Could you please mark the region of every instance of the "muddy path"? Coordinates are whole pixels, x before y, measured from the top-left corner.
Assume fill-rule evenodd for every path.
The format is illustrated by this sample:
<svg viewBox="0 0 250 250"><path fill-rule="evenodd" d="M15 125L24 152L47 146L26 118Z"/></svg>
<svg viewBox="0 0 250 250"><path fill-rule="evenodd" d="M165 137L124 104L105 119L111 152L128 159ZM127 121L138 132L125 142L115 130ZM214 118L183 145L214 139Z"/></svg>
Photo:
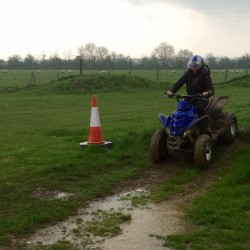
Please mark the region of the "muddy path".
<svg viewBox="0 0 250 250"><path fill-rule="evenodd" d="M22 242L32 249L39 245L49 245L58 244L58 242L68 242L73 245L76 249L122 250L129 249L161 250L167 248L163 246L163 241L158 236L165 236L185 231L189 227L183 219L183 209L189 205L197 195L200 195L219 178L215 175L215 170L219 165L228 161L243 144L240 140L236 140L232 145L220 145L222 153L221 160L209 169L202 172L196 180L187 184L182 192L177 194L169 200L156 204L150 202L148 198L150 195L150 187L157 185L171 177L184 168L183 161L192 161L191 156L180 154L172 155L167 163L157 166L150 164L146 169L136 180L124 182L108 197L90 202L87 206L78 210L78 214L68 218L64 221L52 226L41 229Z"/></svg>

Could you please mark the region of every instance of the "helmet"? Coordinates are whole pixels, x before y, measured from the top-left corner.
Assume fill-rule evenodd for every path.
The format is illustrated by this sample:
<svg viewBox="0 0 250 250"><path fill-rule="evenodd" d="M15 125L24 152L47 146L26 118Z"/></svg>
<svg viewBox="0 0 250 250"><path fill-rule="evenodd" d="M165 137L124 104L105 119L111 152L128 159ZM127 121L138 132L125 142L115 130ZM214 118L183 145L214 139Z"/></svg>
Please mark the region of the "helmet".
<svg viewBox="0 0 250 250"><path fill-rule="evenodd" d="M198 55L193 55L195 56L190 57L187 64L187 68L190 69L196 68L194 69L199 69L203 68L204 65L204 61L202 57Z"/></svg>

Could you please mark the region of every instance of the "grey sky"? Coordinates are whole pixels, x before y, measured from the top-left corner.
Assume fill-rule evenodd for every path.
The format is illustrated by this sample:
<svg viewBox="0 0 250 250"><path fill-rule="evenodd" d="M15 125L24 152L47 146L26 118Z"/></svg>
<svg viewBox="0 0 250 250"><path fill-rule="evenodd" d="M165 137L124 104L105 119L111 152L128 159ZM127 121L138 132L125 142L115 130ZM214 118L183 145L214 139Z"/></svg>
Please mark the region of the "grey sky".
<svg viewBox="0 0 250 250"><path fill-rule="evenodd" d="M1 42L0 59L5 59L14 54L24 57L29 53L38 58L44 53L49 56L57 52L62 58L64 51L71 51L75 56L79 47L88 43L93 43L99 46L103 46L112 51L135 57L149 56L156 46L163 42L171 43L177 52L181 49L188 49L197 54L204 55L208 53L212 53L217 56L237 57L250 52L249 46L250 42L250 1L246 0L199 1L195 0L105 0L21 0L9 0L1 3L1 13L0 17L1 27Z"/></svg>
<svg viewBox="0 0 250 250"><path fill-rule="evenodd" d="M161 3L165 4L176 5L183 8L189 8L204 11L235 11L239 10L246 11L250 12L250 1L248 0L219 0L221 1L215 0L202 0L156 0L123 0L133 5L138 6L142 6L146 4L153 3Z"/></svg>

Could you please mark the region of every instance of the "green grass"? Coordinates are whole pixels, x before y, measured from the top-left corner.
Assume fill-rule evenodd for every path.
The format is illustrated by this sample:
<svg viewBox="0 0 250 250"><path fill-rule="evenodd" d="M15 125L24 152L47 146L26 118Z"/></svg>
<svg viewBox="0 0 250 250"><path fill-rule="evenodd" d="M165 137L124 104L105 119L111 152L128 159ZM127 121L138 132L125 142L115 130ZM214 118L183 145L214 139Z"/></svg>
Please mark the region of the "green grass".
<svg viewBox="0 0 250 250"><path fill-rule="evenodd" d="M43 226L60 221L71 215L76 214L77 209L93 198L106 196L122 181L137 177L150 161L149 150L150 139L154 131L161 126L157 118L159 111L170 115L177 105L174 100L167 99L164 95L166 84L154 86L155 82L143 81L134 78L133 85L129 85L132 76L114 78L116 83L112 82L112 78L108 76L103 78L106 85L111 84L110 90L107 85L105 91L97 91L97 98L104 139L113 142L113 148L109 149L91 146L82 150L79 147L79 143L87 140L88 136L91 106L91 98L95 91L91 89L83 93L74 94L78 91L68 91L69 81L74 81L78 78L65 78L60 81L48 84L44 82L42 89L35 87L27 90L25 84L18 86L14 83L11 87L18 87L19 91L12 93L6 91L1 94L0 113L1 117L0 130L1 134L0 153L0 246L10 246L12 237L22 237L31 233ZM249 114L249 103L250 88L231 83L227 85L217 84L216 89L216 95L231 95L225 109L237 113L240 124L246 127L250 127ZM199 172L192 163L183 163L184 170L169 183L164 185L160 195L163 200L175 192L180 192L185 184L195 179ZM42 200L34 197L34 193L37 188L45 188L49 190L57 190L74 194L66 200ZM112 91L113 85L119 83L118 79L123 79L127 85ZM241 156L245 158L249 151L242 151ZM239 163L240 158L236 158L234 165ZM180 92L185 93L184 87ZM53 89L57 85L57 92Z"/></svg>
<svg viewBox="0 0 250 250"><path fill-rule="evenodd" d="M117 235L121 232L121 228L120 225L127 222L131 221L131 215L129 214L125 214L118 212L112 212L102 211L101 209L96 217L91 220L91 221L87 222L86 229L86 231L94 235L94 236L109 237L113 237Z"/></svg>
<svg viewBox="0 0 250 250"><path fill-rule="evenodd" d="M156 116L158 109L156 104L152 106L150 102L144 102L151 97L151 91L144 91L139 93L113 93L101 94L97 96L104 139L113 141L114 147L110 150L97 147L90 147L80 151L79 143L87 140L89 127L91 104L91 95L70 95L2 94L0 107L2 120L0 127L2 139L0 143L0 164L1 168L0 183L1 202L0 211L0 227L1 243L4 244L7 240L7 234L21 235L33 232L38 227L61 220L67 216L76 213L76 209L87 201L95 197L103 197L121 181L136 177L149 160L148 147L153 129L159 126ZM42 201L33 197L33 192L39 187L73 193L74 195L66 201L54 200L48 200ZM159 92L155 92L154 95L163 101ZM145 113L145 109L152 111Z"/></svg>
<svg viewBox="0 0 250 250"><path fill-rule="evenodd" d="M188 249L186 248L197 249L249 249L250 241L249 231L250 227L250 170L249 168L250 162L249 158L250 150L249 146L245 146L236 156L230 166L230 170L225 171L220 173L221 181L215 184L212 189L203 196L196 199L192 205L187 211L187 217L194 226L190 232L179 235L168 236L166 239L166 246L170 246L179 249Z"/></svg>

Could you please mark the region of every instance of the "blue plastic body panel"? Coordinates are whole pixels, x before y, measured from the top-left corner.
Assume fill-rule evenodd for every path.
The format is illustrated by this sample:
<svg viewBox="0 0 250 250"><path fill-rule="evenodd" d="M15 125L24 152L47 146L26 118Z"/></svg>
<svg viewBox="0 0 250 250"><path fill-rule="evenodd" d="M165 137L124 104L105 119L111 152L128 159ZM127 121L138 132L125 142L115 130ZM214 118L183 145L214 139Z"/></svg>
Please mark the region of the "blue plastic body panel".
<svg viewBox="0 0 250 250"><path fill-rule="evenodd" d="M184 100L179 100L178 102L177 109L172 115L171 117L164 114L163 113L159 114L159 119L162 124L165 128L169 128L170 134L173 136L179 136L196 123L199 119L198 120L197 110L194 105L190 104L188 101Z"/></svg>

